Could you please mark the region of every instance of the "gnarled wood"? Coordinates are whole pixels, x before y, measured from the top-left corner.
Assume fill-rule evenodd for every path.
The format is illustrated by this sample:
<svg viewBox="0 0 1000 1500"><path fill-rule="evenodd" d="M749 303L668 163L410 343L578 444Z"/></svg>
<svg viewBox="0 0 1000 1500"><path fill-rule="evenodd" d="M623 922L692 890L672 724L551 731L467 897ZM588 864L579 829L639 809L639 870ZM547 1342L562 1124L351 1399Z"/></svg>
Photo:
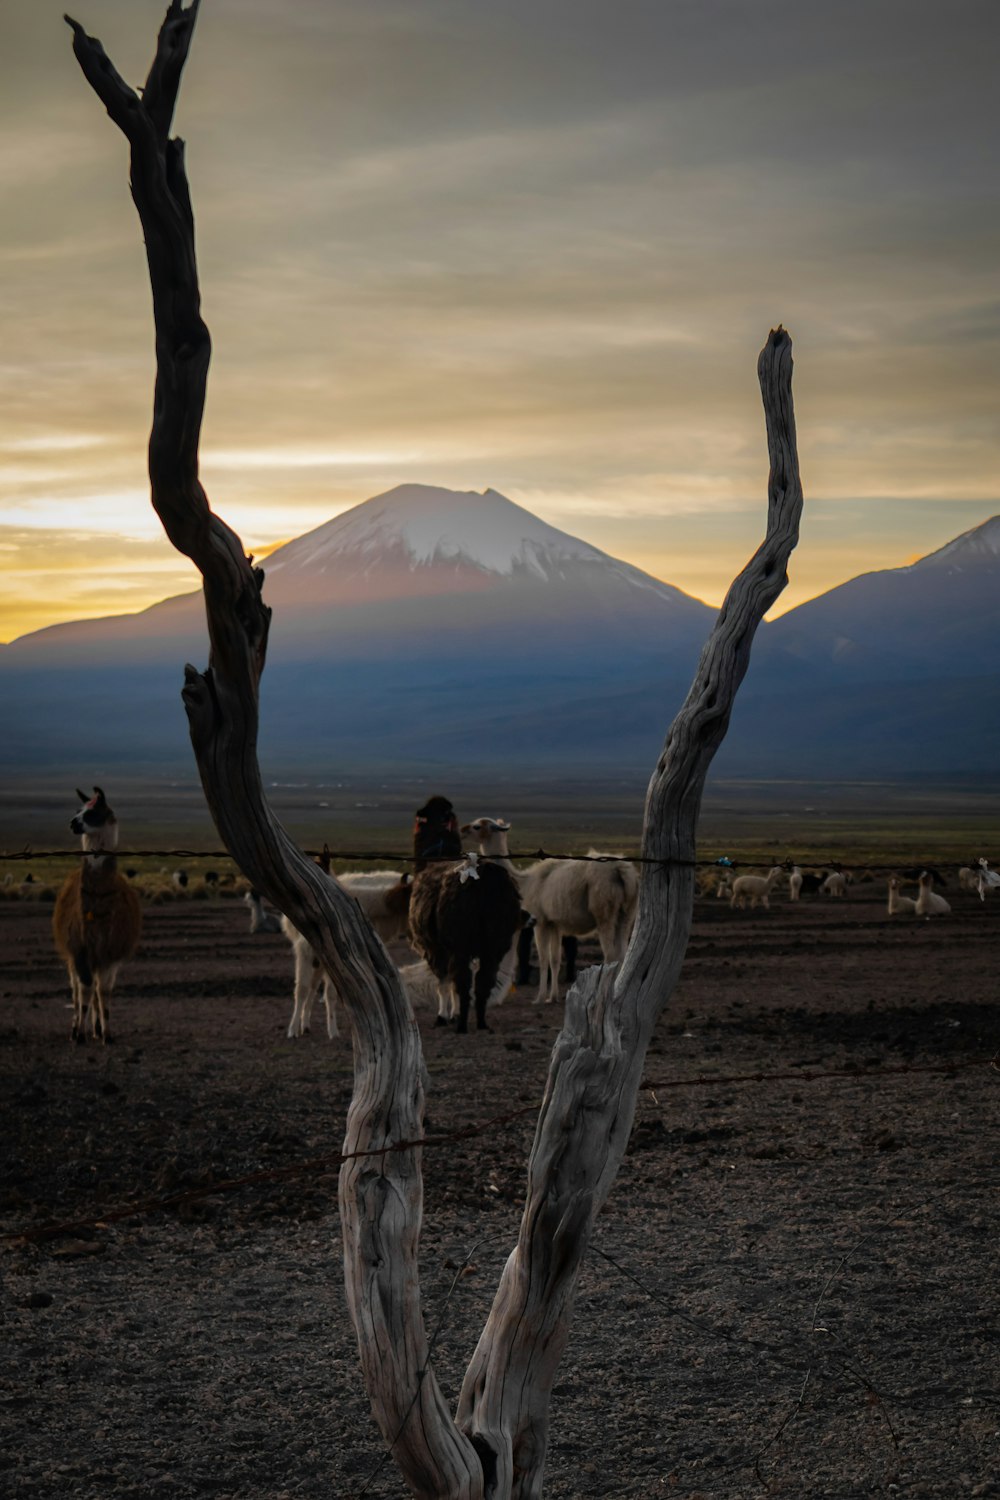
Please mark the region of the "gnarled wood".
<svg viewBox="0 0 1000 1500"><path fill-rule="evenodd" d="M71 18L74 51L89 82L130 144L131 190L142 223L153 295L157 370L149 459L153 504L172 543L195 562L203 576L211 651L210 666L203 674L188 666L183 696L203 788L219 834L248 879L288 916L319 952L342 997L354 1034L356 1080L343 1149L357 1155L342 1170L340 1188L348 1302L357 1332L363 1373L377 1419L413 1495L472 1500L482 1494L482 1468L473 1446L456 1427L430 1368L416 1266L423 1203L419 1148L392 1150L398 1142L420 1140L423 1118L422 1057L417 1029L395 969L354 901L332 884L290 841L266 804L257 761L258 685L265 661L270 613L261 600L262 571L253 568L238 537L210 509L198 476L198 448L210 353L209 333L201 317L193 223L182 142L168 138L172 114L198 11L198 0L186 8L171 0L141 98L123 81L96 40Z"/></svg>
<svg viewBox="0 0 1000 1500"><path fill-rule="evenodd" d="M551 1388L568 1335L577 1274L596 1215L607 1196L627 1146L647 1050L655 1025L676 985L687 946L693 911L696 828L706 773L726 732L736 692L747 669L754 632L785 584L787 561L797 539L802 504L791 397L791 341L781 328L771 334L757 365L765 408L771 465L767 537L732 586L702 655L689 695L674 721L647 792L642 851L646 863L641 866L639 906L632 939L620 969L609 966L586 971L567 998L565 1023L554 1050L528 1171L528 1192L517 1245L507 1262L494 1304L463 1384L458 1421L497 1468L486 1494L528 1500L541 1495Z"/></svg>
<svg viewBox="0 0 1000 1500"><path fill-rule="evenodd" d="M452 1420L432 1372L420 1303L416 1256L423 1209L419 1146L394 1147L420 1139L423 1118L422 1059L417 1030L395 969L354 902L294 847L266 804L256 756L259 678L264 668L270 615L261 597L262 578L236 536L211 510L198 476L198 447L210 354L209 333L201 317L193 221L181 142L168 136L199 5L171 0L141 98L116 73L99 43L68 17L82 70L131 146L131 187L146 241L156 332L157 374L149 459L153 503L173 544L195 562L203 576L212 657L206 673L188 667L183 695L202 784L219 833L246 875L314 945L344 998L355 1047L355 1089L348 1117L340 1195L347 1294L372 1407L411 1494L431 1500L523 1500L541 1495L551 1389L568 1334L578 1267L628 1141L648 1041L680 972L693 910L693 872L681 862L694 857L696 824L707 767L724 736L756 627L782 588L801 509L791 397L791 344L783 329L771 334L759 365L772 466L766 541L730 590L684 705L672 726L647 794L642 854L658 863L643 867L635 932L622 965L588 970L568 997L565 1024L555 1047L528 1170L528 1194L520 1231L464 1384L456 1422Z"/></svg>

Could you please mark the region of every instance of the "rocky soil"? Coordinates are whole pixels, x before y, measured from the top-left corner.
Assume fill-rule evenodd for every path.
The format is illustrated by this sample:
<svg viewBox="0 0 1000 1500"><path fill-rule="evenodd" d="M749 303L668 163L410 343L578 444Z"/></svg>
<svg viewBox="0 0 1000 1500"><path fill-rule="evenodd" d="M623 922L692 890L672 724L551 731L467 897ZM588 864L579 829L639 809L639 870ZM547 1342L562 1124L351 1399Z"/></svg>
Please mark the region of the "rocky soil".
<svg viewBox="0 0 1000 1500"><path fill-rule="evenodd" d="M997 1140L1000 905L949 892L955 913L934 923L885 916L884 887L854 886L845 901L776 901L771 911L733 912L723 903L701 900L682 984L657 1032L626 1163L585 1262L574 1331L553 1400L548 1497L807 1497L1000 1495L1000 1334L997 1316ZM1 1487L19 1500L74 1496L236 1500L402 1495L362 1392L342 1284L335 1165L352 1080L349 1038L287 1040L292 962L282 937L248 937L246 907L222 900L149 907L141 951L120 978L113 1047L69 1044L68 988L49 941L50 906L19 901L0 904L0 1085L3 1109ZM560 1013L522 995L495 1013L493 1034L459 1037L421 1018L432 1088L427 1105L435 1133L483 1122L479 1135L425 1151L424 1297L440 1383L454 1398L517 1227L527 1146Z"/></svg>

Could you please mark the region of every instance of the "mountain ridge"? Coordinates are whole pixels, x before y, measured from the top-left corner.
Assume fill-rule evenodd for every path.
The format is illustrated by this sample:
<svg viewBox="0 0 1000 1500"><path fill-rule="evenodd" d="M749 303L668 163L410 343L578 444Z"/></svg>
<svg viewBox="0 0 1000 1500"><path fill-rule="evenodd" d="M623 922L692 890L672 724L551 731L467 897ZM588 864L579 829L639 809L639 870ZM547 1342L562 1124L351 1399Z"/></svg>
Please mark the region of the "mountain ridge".
<svg viewBox="0 0 1000 1500"><path fill-rule="evenodd" d="M267 671L262 680L261 750L272 764L366 763L391 753L406 763L535 765L556 776L561 766L648 769L686 689L717 612L708 605L552 526L495 491L458 492L402 484L277 548L265 562L265 597L274 610ZM980 771L998 727L992 638L1000 623L1000 517L993 516L912 565L859 575L761 626L720 764L732 775L742 768L807 775L933 768ZM79 753L98 764L135 756L178 764L190 756L177 695L182 664L208 655L203 600L199 591L162 600L142 612L47 627L9 644L0 655L0 686L13 713L0 759L6 766L42 756L73 771Z"/></svg>

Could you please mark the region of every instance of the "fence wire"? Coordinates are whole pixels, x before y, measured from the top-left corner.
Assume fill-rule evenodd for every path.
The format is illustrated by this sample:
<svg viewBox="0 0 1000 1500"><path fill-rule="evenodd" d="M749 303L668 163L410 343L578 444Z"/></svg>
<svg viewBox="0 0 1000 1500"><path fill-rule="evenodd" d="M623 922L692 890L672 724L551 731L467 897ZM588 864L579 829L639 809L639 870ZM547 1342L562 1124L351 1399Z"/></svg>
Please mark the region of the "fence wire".
<svg viewBox="0 0 1000 1500"><path fill-rule="evenodd" d="M349 1161L367 1157L381 1157L408 1150L442 1147L478 1139L539 1112L541 1100L450 1131L397 1141L348 1153L333 1153L208 1183L166 1195L152 1196L79 1219L55 1222L3 1233L0 1242L30 1243L101 1228L117 1222L212 1197L226 1195L247 1187L286 1180L305 1175L323 1175ZM1000 1075L1000 1052L989 1058L978 1058L939 1064L904 1064L865 1069L802 1070L778 1072L667 1078L660 1080L644 1079L639 1089L657 1104L656 1092L684 1088L761 1085L777 1082L812 1083L848 1079L852 1081L923 1074L953 1075L981 1068Z"/></svg>
<svg viewBox="0 0 1000 1500"><path fill-rule="evenodd" d="M506 855L478 855L479 860L555 860L597 864L620 863L678 868L732 870L789 865L789 857L771 853L745 856L738 859L714 858L649 857L636 854L595 853L583 854L539 848L532 850L515 850ZM922 860L910 854L873 863L802 857L807 867L820 866L846 872L892 873L901 867L940 870L956 870L966 867L977 873L978 857L968 861L934 856ZM119 849L114 852L119 860L147 858L194 861L211 860L235 862L228 850L156 849ZM333 861L356 862L392 861L399 864L415 863L414 852L331 850L325 847L321 850L303 849L303 853L312 859L328 858ZM19 862L74 859L82 856L79 846L61 849L35 849L28 843L17 849L0 850L0 862ZM423 863L455 863L462 855L420 856Z"/></svg>

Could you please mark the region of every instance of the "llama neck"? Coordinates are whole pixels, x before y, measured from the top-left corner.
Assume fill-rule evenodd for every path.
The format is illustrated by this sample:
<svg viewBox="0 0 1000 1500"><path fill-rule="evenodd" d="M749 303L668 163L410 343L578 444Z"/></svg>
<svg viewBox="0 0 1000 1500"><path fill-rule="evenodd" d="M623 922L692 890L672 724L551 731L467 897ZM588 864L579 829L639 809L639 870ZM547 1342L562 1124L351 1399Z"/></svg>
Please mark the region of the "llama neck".
<svg viewBox="0 0 1000 1500"><path fill-rule="evenodd" d="M516 878L516 872L510 859L506 836L506 834L480 841L479 846L480 855L488 858L490 864L506 869L510 874Z"/></svg>
<svg viewBox="0 0 1000 1500"><path fill-rule="evenodd" d="M117 856L114 851L99 850L85 852L82 859L82 885L86 888L100 888L113 883L117 874Z"/></svg>

